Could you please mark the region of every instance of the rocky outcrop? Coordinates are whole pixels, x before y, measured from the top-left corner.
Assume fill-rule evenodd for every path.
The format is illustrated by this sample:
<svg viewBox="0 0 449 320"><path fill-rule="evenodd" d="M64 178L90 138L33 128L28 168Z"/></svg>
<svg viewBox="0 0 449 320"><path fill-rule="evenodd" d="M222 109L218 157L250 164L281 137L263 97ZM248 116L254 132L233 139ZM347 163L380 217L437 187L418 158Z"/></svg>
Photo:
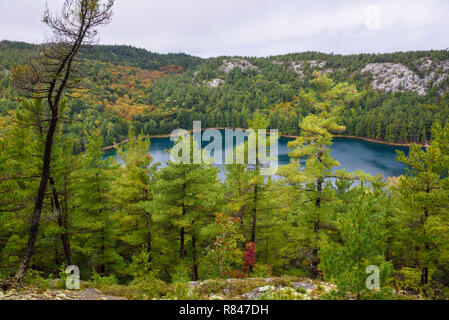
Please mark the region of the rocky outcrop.
<svg viewBox="0 0 449 320"><path fill-rule="evenodd" d="M385 63L371 63L361 70L362 74L370 73L373 77L372 88L376 90L382 90L389 93L392 93L404 91L411 91L423 95L427 93L425 81L408 68L401 64Z"/></svg>
<svg viewBox="0 0 449 320"><path fill-rule="evenodd" d="M259 68L251 64L251 63L244 59L238 58L229 58L231 59L227 59L223 60L223 64L220 68L221 71L225 73L229 73L232 69L238 68L243 72L248 71L246 70L251 70L259 72Z"/></svg>
<svg viewBox="0 0 449 320"><path fill-rule="evenodd" d="M189 282L189 292L194 296L200 293L205 294L209 300L222 300L226 299L249 300L272 299L279 300L315 300L320 299L322 295L336 289L335 285L321 281L301 278L292 279L284 278L249 278L245 279L208 280Z"/></svg>
<svg viewBox="0 0 449 320"><path fill-rule="evenodd" d="M225 81L221 79L212 79L212 80L205 82L207 81L203 82L209 87L212 88L216 88L225 83Z"/></svg>
<svg viewBox="0 0 449 320"><path fill-rule="evenodd" d="M326 66L326 61L319 61L315 60L311 60L306 62L308 63L310 68L313 69L317 68L320 69L324 68L325 64Z"/></svg>
<svg viewBox="0 0 449 320"><path fill-rule="evenodd" d="M435 86L441 95L448 90L447 85L443 85L448 78L449 74L449 61L441 61L437 62L433 61L428 57L423 57L411 63L408 68L405 64L388 62L382 63L371 63L361 68L361 74L366 77L368 76L372 77L371 86L373 89L390 93L403 92L408 91L423 95L427 94ZM300 79L304 79L306 70L319 71L323 74L328 76L336 72L346 72L347 68L334 68L326 67L327 62L322 60L309 60L285 62L279 59L272 60L273 64L285 66L288 70L297 74Z"/></svg>
<svg viewBox="0 0 449 320"><path fill-rule="evenodd" d="M276 287L271 285L267 285L269 286L259 287L257 288L248 293L246 293L240 296L241 299L244 300L256 300L263 294L267 294L276 290Z"/></svg>
<svg viewBox="0 0 449 320"><path fill-rule="evenodd" d="M422 95L427 94L430 89L435 86L439 87L447 78L449 69L449 61L444 61L437 63L435 63L428 58L421 58L416 63L416 69L422 75L419 75L403 64L396 63L371 63L364 67L361 71L362 74L369 74L373 77L371 85L374 90L381 90L390 93L409 91ZM439 89L440 93L443 93L443 89Z"/></svg>
<svg viewBox="0 0 449 320"><path fill-rule="evenodd" d="M288 68L290 70L298 74L298 75L301 79L304 78L304 62L297 62L293 61L295 62L291 62Z"/></svg>
<svg viewBox="0 0 449 320"><path fill-rule="evenodd" d="M258 300L262 299L277 300L313 300L320 299L321 295L336 289L335 285L322 282L315 284L308 280L307 281L293 282L286 286L280 285L275 286L271 285L255 288L250 292L243 294L236 298L244 300Z"/></svg>
<svg viewBox="0 0 449 320"><path fill-rule="evenodd" d="M289 64L287 68L291 71L297 73L300 78L304 78L304 70L306 66L313 70L321 70L321 73L325 74L329 74L334 72L334 70L330 68L324 69L323 69L326 65L327 61L309 60L307 61L294 61Z"/></svg>
<svg viewBox="0 0 449 320"><path fill-rule="evenodd" d="M14 289L7 291L4 294L0 289L0 300L126 300L126 298L120 297L116 297L103 294L100 290L92 288L87 289L83 290L42 290L34 288L25 288L19 291Z"/></svg>
<svg viewBox="0 0 449 320"><path fill-rule="evenodd" d="M431 67L431 71L428 77L428 82L432 81L433 82L433 86L440 86L440 84L448 78L449 68L449 61L443 61L439 63L432 63Z"/></svg>

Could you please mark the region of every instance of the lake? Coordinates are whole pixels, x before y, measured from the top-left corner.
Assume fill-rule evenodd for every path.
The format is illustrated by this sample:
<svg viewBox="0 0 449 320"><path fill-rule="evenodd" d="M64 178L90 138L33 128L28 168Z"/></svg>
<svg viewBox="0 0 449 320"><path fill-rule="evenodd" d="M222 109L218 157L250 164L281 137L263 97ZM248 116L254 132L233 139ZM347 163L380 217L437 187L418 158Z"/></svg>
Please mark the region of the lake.
<svg viewBox="0 0 449 320"><path fill-rule="evenodd" d="M359 168L372 175L382 174L386 177L398 176L404 174L405 165L395 161L396 154L396 150L402 150L407 153L409 148L374 143L355 139L335 138L331 150L331 155L338 160L342 167L349 171L354 171ZM156 162L160 162L163 167L170 157L166 150L172 147L173 145L169 138L152 138L151 141L150 153ZM287 143L295 139L291 138L281 137L279 140L279 165L284 165L289 163L290 159L288 155L289 151ZM109 151L105 156L113 156L120 162L114 151ZM203 143L203 147L209 143ZM224 175L220 174L221 178Z"/></svg>

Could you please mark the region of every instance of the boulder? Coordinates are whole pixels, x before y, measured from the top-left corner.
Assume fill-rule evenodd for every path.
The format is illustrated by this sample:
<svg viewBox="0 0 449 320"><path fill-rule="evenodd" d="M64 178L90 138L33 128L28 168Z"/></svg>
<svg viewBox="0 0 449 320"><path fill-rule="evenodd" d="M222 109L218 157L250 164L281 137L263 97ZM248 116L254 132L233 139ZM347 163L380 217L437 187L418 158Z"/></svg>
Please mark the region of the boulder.
<svg viewBox="0 0 449 320"><path fill-rule="evenodd" d="M290 285L295 290L299 288L306 289L304 290L310 291L314 290L316 287L316 286L310 283L304 282L291 282Z"/></svg>

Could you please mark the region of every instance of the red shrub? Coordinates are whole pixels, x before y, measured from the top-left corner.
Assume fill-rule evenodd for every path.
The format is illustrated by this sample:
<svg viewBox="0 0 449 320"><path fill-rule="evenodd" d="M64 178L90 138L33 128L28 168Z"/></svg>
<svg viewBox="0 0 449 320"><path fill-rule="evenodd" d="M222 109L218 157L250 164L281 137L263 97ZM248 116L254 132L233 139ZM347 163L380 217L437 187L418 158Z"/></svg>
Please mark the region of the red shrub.
<svg viewBox="0 0 449 320"><path fill-rule="evenodd" d="M248 244L247 242L246 248L243 253L244 257L244 272L252 271L253 268L255 264L255 242L249 242Z"/></svg>

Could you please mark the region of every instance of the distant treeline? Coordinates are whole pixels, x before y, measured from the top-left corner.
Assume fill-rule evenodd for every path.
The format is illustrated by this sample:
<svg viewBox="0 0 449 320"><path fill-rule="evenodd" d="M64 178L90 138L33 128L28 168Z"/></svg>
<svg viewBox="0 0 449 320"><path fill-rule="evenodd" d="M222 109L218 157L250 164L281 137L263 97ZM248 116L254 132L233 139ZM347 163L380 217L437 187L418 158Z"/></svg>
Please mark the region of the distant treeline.
<svg viewBox="0 0 449 320"><path fill-rule="evenodd" d="M127 46L91 46L83 48L81 58L77 67L77 76L83 79L77 88L72 89L65 113L71 123L66 128L68 134L73 135L75 150L84 150L87 139L85 132L99 131L103 136L105 146L126 139L130 121L138 131L148 135L166 134L177 128L191 129L193 120L201 120L204 127L245 127L249 118L258 110L268 117L271 128L278 128L282 134L300 135L298 122L313 111L297 99L301 91L309 88L315 71L331 70L328 76L338 83L347 82L355 85L364 97L354 103L347 103L342 113L342 122L347 128L344 134L391 142L407 143L429 141L431 125L437 121L444 125L449 118L449 98L447 94L440 95L440 90L448 87L448 79L431 89L425 97L412 92L389 94L372 90L370 77L359 71L369 63L381 62L402 63L419 75L424 76L417 65L421 58L428 57L435 62L449 60L449 53L445 51L400 52L389 54L376 54L340 55L311 52L261 58L243 58L258 69L243 70L236 68L225 74L221 69L224 59L233 60L228 57L204 59L183 54L160 54ZM11 87L10 73L14 66L24 63L28 56L36 52L36 46L24 43L4 41L0 43L0 124L7 126L10 121L9 112L18 106L17 95ZM302 76L290 69L291 63L303 61ZM321 69L310 65L310 61L327 61ZM223 81L213 88L208 82L215 78Z"/></svg>

